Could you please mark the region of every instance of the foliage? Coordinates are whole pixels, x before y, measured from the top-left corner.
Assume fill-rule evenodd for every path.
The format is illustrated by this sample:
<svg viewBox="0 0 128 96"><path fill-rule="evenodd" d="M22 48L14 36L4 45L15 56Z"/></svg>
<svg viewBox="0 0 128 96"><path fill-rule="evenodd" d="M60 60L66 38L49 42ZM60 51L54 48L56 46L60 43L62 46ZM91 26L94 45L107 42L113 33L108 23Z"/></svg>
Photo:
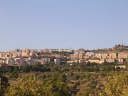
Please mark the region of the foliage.
<svg viewBox="0 0 128 96"><path fill-rule="evenodd" d="M102 96L128 96L128 74L126 73L119 73L121 74L116 74L108 77L108 79L107 77L108 81L105 85L105 90L104 88L103 95L101 92Z"/></svg>
<svg viewBox="0 0 128 96"><path fill-rule="evenodd" d="M60 81L54 80L56 79L52 80L42 81L41 78L37 78L39 77L34 74L29 74L29 75L18 78L17 80L12 83L8 89L8 90L5 96L69 96L68 89L68 88L65 83L64 83Z"/></svg>
<svg viewBox="0 0 128 96"><path fill-rule="evenodd" d="M95 64L75 64L75 63L71 65L67 64L63 64L59 65L57 64L37 65L30 65L19 67L14 67L4 68L0 68L0 70L9 82L9 87L7 82L2 82L0 86L0 94L3 96L13 96L73 96L122 96L127 96L128 92L128 72L124 70L118 71L114 71L113 69L115 65L113 64L105 64L101 65Z"/></svg>
<svg viewBox="0 0 128 96"><path fill-rule="evenodd" d="M4 95L5 90L6 90L9 85L7 77L0 75L0 95Z"/></svg>

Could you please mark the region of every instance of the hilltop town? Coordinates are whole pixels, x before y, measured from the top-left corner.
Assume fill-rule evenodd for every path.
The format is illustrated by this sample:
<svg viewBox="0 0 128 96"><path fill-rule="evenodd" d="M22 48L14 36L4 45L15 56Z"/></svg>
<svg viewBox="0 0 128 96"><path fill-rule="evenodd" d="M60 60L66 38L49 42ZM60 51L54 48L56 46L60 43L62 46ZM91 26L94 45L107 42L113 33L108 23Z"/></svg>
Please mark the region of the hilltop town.
<svg viewBox="0 0 128 96"><path fill-rule="evenodd" d="M62 64L69 63L67 64L80 63L86 64L89 63L100 64L109 63L126 64L128 61L128 46L122 45L118 44L120 45L116 45L112 48L101 49L93 50L80 49L76 50L68 49L42 49L38 50L30 49L17 49L12 51L0 52L0 66L22 66L26 65L41 64L51 64L49 63L56 64Z"/></svg>

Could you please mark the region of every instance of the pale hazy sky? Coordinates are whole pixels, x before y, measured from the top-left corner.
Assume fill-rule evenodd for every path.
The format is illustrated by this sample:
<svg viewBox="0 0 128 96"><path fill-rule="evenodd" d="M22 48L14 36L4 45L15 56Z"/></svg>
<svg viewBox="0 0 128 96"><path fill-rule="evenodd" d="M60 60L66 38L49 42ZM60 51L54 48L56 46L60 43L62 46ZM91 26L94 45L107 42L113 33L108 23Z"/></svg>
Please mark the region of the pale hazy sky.
<svg viewBox="0 0 128 96"><path fill-rule="evenodd" d="M125 42L123 43L128 44L128 0L0 0L0 50L19 48L100 48L111 47L115 44Z"/></svg>

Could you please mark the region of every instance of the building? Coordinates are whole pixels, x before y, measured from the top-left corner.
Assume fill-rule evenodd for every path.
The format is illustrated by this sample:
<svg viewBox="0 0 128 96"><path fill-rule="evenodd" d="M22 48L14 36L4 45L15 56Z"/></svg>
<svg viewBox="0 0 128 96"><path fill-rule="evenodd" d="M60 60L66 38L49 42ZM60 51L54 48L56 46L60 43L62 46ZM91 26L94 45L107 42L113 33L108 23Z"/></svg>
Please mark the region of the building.
<svg viewBox="0 0 128 96"><path fill-rule="evenodd" d="M89 59L88 62L91 63L101 64L105 62L104 59L100 59L102 60L98 59L94 58L96 59Z"/></svg>

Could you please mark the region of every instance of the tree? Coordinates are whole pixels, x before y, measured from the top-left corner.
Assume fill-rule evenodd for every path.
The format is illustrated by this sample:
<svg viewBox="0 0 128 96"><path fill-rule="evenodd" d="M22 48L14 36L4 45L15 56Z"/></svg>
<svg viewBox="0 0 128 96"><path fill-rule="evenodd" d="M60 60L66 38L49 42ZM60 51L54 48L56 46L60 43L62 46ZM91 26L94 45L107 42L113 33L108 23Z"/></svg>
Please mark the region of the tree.
<svg viewBox="0 0 128 96"><path fill-rule="evenodd" d="M46 94L46 90L47 91L46 89L44 93L44 86L43 88L44 82L43 81L36 79L38 78L34 75L30 75L32 76L27 76L20 78L19 78L14 82L11 84L7 91L6 96L46 96L44 94ZM48 91L49 95L46 95L49 96L50 95L50 91L49 93Z"/></svg>
<svg viewBox="0 0 128 96"><path fill-rule="evenodd" d="M8 78L4 76L0 75L0 95L4 96L2 95L4 95L5 91L9 85L8 80Z"/></svg>

